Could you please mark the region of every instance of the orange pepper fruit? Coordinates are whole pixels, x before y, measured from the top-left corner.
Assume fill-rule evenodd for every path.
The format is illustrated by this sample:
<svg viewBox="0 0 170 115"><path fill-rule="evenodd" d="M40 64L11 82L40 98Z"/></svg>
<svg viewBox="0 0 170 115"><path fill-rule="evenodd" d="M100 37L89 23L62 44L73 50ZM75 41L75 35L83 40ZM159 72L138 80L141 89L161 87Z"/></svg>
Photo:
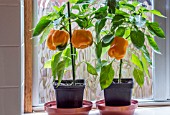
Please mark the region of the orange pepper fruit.
<svg viewBox="0 0 170 115"><path fill-rule="evenodd" d="M55 31L52 36L52 39L53 43L56 47L61 46L65 46L67 43L69 39L69 37L70 37L68 32L64 30L55 30Z"/></svg>
<svg viewBox="0 0 170 115"><path fill-rule="evenodd" d="M92 33L88 30L81 29L79 30L74 30L73 35L71 41L72 45L76 48L81 49L87 48L87 47L92 45L93 41Z"/></svg>
<svg viewBox="0 0 170 115"><path fill-rule="evenodd" d="M121 37L115 37L112 43L111 42L111 46L108 52L108 55L112 58L116 58L118 60L122 59L125 55L126 54L126 50L128 46L128 40L125 39Z"/></svg>
<svg viewBox="0 0 170 115"><path fill-rule="evenodd" d="M54 45L52 40L52 36L55 31L55 30L52 29L52 31L51 29L46 42L48 48L51 50L56 50L56 46Z"/></svg>
<svg viewBox="0 0 170 115"><path fill-rule="evenodd" d="M47 39L47 45L50 50L56 50L56 48L64 49L62 48L64 47L65 48L67 44L69 37L70 37L68 32L63 30L56 30L52 29L52 31L51 29Z"/></svg>

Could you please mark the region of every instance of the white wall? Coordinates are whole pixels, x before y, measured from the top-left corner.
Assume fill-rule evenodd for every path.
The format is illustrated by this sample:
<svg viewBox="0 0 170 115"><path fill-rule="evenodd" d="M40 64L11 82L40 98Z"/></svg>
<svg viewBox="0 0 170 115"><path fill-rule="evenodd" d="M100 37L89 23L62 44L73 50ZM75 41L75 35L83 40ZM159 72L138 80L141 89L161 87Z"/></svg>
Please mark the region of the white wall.
<svg viewBox="0 0 170 115"><path fill-rule="evenodd" d="M24 88L24 76L24 72L21 73L21 70L24 70L24 67L22 62L24 61L22 56L24 55L24 42L23 38L24 34L23 33L24 29L21 25L21 14L20 10L21 6L20 0L0 0L0 115L20 115L21 113L21 107L23 107L23 104L21 104L21 98L23 95L23 93L21 97L21 90L25 89ZM22 22L23 24L23 19Z"/></svg>

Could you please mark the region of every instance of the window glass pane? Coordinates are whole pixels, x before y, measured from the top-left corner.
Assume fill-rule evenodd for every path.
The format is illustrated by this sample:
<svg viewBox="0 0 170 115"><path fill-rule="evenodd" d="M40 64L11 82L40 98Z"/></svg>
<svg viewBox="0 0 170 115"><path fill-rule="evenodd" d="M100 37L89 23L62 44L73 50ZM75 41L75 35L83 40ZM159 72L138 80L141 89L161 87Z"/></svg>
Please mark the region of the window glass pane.
<svg viewBox="0 0 170 115"><path fill-rule="evenodd" d="M43 66L46 61L52 57L50 56L56 52L50 51L49 51L45 43L41 45L39 45L38 55L39 59L38 65L39 73L39 84L37 84L39 88L39 102L42 103L53 100L55 100L55 93L53 89L52 80L53 80L50 69L44 69ZM76 72L77 79L82 78L86 80L86 87L84 97L84 99L91 100L96 100L103 99L103 91L101 91L99 84L99 77L89 75L87 71L86 70L86 65L81 64L77 69ZM145 76L145 83L142 89L135 83L134 85L133 98L143 98L141 99L148 98L152 98L152 73L151 75L152 70L153 69L149 68L150 77L150 81L147 76L146 78ZM40 17L46 14L50 11L52 11L52 6L56 5L59 6L64 2L68 0L38 0L38 17L40 20ZM94 61L95 53L90 49L94 49L94 46L91 47L84 50L78 50L79 52L78 58L76 64L77 62L77 64L83 60L88 60L88 62L95 64L95 59ZM132 77L132 76L133 68L132 70L133 65L128 63L130 60L131 56L131 52L127 52L126 59L125 57L123 68L123 77ZM67 71L64 76L64 79L71 79L71 68ZM119 64L119 62L117 62L112 66L114 66L115 72L116 73L115 77L118 76ZM149 8L151 9L153 7L147 3L148 0L139 0L142 2ZM138 55L142 55L138 53L138 52L134 47L130 46L129 48L133 49L133 52L137 54ZM106 53L105 55L104 53L103 59L108 60L106 59L110 60ZM151 14L148 14L148 18L152 21L152 17ZM102 2L103 1L99 0L95 6L99 6L100 2ZM149 49L150 53L151 54L152 54L152 50L147 47ZM106 28L108 28L110 24L108 24Z"/></svg>

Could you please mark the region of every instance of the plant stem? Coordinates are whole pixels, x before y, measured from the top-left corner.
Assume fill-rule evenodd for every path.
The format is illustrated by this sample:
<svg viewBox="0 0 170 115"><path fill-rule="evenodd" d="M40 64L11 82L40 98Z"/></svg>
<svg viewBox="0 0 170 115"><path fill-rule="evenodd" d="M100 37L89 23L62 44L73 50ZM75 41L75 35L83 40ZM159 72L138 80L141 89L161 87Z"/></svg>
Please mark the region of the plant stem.
<svg viewBox="0 0 170 115"><path fill-rule="evenodd" d="M69 2L67 3L68 11L69 24L69 28L70 40L70 45L71 53L72 67L72 71L73 81L73 85L75 85L75 54L76 56L75 51L73 47L71 42L72 34L71 20L70 17L70 3Z"/></svg>
<svg viewBox="0 0 170 115"><path fill-rule="evenodd" d="M120 62L119 71L119 76L118 83L121 83L122 71L122 66L123 60L121 58Z"/></svg>

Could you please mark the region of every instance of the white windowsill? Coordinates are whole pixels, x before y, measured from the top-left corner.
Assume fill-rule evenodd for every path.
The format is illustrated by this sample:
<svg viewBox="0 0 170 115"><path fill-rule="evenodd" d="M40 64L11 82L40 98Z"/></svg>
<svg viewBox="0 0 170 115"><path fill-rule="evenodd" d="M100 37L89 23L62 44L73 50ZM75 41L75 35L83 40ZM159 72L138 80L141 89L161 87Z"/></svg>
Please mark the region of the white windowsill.
<svg viewBox="0 0 170 115"><path fill-rule="evenodd" d="M139 107L135 110L135 114L133 115L170 115L170 106L165 106L167 107ZM38 113L34 113L24 114L25 115L49 115L47 113L43 112L36 112ZM100 115L98 110L93 110L91 111L90 111L89 115Z"/></svg>
<svg viewBox="0 0 170 115"><path fill-rule="evenodd" d="M135 114L133 115L170 115L170 100L164 101L155 101L151 100L137 99L139 103L138 102L138 107L135 111ZM45 112L44 111L44 104L41 104L37 107L33 107L33 111L36 111L33 113L29 113L23 115L49 115ZM95 101L91 101L93 102L93 107L94 109L90 111L89 115L100 115L99 112L100 111L96 109L95 105Z"/></svg>

